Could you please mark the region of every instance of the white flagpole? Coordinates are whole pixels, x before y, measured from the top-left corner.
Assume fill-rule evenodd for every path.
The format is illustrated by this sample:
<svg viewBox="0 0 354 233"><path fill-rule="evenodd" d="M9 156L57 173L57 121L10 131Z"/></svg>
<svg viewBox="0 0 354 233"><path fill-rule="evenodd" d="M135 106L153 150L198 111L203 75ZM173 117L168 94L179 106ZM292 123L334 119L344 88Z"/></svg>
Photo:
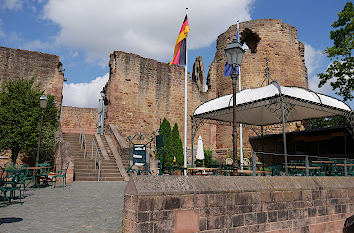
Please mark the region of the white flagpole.
<svg viewBox="0 0 354 233"><path fill-rule="evenodd" d="M242 123L240 123L239 136L240 134L240 168L242 171L243 167L243 138L242 127ZM241 70L239 66L239 91L243 90L242 89L241 84ZM240 42L239 27L239 21L237 21L237 28L238 38L238 42Z"/></svg>
<svg viewBox="0 0 354 233"><path fill-rule="evenodd" d="M187 84L188 78L187 80L188 71L187 73L188 57L188 49L187 36L186 41L186 52L185 57L186 55L185 64L185 87L184 110L184 174L186 177L187 173ZM188 8L186 8L186 14L187 16L187 12Z"/></svg>

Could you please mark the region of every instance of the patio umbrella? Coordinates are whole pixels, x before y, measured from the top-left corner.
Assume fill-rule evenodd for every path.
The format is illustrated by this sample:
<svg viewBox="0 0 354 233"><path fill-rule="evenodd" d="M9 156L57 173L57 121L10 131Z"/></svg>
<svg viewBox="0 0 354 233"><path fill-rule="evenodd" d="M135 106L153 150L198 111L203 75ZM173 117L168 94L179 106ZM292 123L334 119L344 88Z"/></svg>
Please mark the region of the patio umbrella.
<svg viewBox="0 0 354 233"><path fill-rule="evenodd" d="M198 141L197 153L196 158L198 160L203 160L203 167L204 165L204 154L203 145L202 138L203 137L199 136Z"/></svg>

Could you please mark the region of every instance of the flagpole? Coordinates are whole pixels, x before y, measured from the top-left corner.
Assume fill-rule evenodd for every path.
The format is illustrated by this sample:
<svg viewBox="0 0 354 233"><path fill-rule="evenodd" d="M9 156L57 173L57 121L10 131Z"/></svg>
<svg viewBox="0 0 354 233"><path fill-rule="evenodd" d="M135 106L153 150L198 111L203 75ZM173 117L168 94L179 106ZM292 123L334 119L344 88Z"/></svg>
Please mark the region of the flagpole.
<svg viewBox="0 0 354 233"><path fill-rule="evenodd" d="M187 84L188 78L187 80L188 71L187 73L188 55L188 49L187 36L186 41L186 52L185 57L186 55L185 64L185 86L184 111L184 174L186 177L187 173ZM187 12L188 8L187 7L185 11L186 13L187 16Z"/></svg>
<svg viewBox="0 0 354 233"><path fill-rule="evenodd" d="M243 136L242 123L240 123L239 133L240 137L240 168L242 171L243 167ZM239 66L239 91L243 90L242 89L241 84L241 70ZM239 19L237 22L237 31L238 37L237 35L238 42L240 42L239 31Z"/></svg>

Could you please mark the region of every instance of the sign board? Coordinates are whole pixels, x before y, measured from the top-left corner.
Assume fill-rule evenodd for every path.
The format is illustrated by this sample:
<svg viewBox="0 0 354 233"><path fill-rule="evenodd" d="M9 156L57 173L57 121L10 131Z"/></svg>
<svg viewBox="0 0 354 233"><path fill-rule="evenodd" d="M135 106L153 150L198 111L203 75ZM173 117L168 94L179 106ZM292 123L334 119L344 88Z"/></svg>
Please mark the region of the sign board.
<svg viewBox="0 0 354 233"><path fill-rule="evenodd" d="M146 164L146 145L142 144L134 144L133 147L133 164L137 166L145 166Z"/></svg>

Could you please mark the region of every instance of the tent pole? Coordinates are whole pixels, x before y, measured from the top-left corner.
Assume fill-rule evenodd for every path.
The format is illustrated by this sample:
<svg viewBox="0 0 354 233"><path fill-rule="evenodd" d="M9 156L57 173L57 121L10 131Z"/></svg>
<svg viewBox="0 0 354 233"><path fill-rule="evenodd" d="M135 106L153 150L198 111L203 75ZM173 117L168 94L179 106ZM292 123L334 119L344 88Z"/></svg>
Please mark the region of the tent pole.
<svg viewBox="0 0 354 233"><path fill-rule="evenodd" d="M286 136L286 124L284 112L285 111L284 108L284 99L281 95L281 104L282 118L282 122L283 138L284 153L285 165L285 171L287 177L288 175L288 170L287 153Z"/></svg>
<svg viewBox="0 0 354 233"><path fill-rule="evenodd" d="M192 162L191 167L194 167L194 163L193 159L194 155L193 157L194 153L192 152L194 152L194 148L193 144L194 140L193 131L194 127L193 126L193 116L191 116L191 146Z"/></svg>

